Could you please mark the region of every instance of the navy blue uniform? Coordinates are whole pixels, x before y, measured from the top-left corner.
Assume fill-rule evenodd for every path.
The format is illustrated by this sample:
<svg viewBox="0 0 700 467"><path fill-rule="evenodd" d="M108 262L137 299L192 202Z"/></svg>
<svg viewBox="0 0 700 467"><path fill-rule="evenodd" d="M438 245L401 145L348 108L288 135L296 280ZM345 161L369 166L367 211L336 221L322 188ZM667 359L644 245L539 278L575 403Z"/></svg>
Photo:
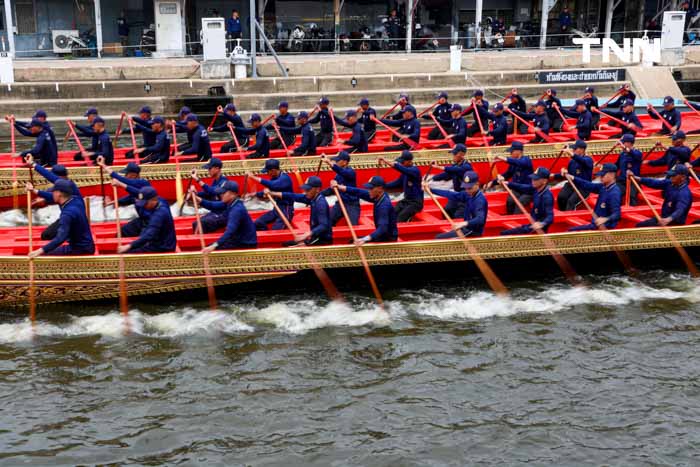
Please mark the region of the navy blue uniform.
<svg viewBox="0 0 700 467"><path fill-rule="evenodd" d="M643 125L636 114L633 109L631 112L617 111L606 111L606 115L607 114L624 122L629 124L630 123L634 124L637 128L642 129ZM617 138L625 134L629 134L636 135L637 131L623 125L621 134L614 136ZM613 124L616 122L609 122L609 124Z"/></svg>
<svg viewBox="0 0 700 467"><path fill-rule="evenodd" d="M548 135L550 131L550 121L546 113L538 114L534 112L528 112L528 113L517 111L512 111L518 116L525 120L532 121L536 129L541 130L535 133L536 135L531 142L535 143L544 142L545 140L539 133L543 133Z"/></svg>
<svg viewBox="0 0 700 467"><path fill-rule="evenodd" d="M212 179L211 185L204 183L200 183L202 190L196 194L204 201L210 201L214 203L207 203L213 207L213 209L207 208L210 212L201 217L200 221L203 233L208 233L213 232L222 228L226 225L227 220L226 205L222 203L215 204L220 200L220 195L215 191L222 187L228 180L225 176L221 175L216 179ZM197 230L197 224L196 220L192 222L192 228L195 233Z"/></svg>
<svg viewBox="0 0 700 467"><path fill-rule="evenodd" d="M191 145L183 153L183 155L197 155L197 158L189 160L192 162L197 161L206 161L211 159L212 151L208 132L203 125L199 124L195 129L188 131L188 135L191 140Z"/></svg>
<svg viewBox="0 0 700 467"><path fill-rule="evenodd" d="M627 91L626 95L622 95L618 96L615 100L609 103L606 107L609 108L621 108L626 101L630 100L634 103L636 100L636 95L631 91Z"/></svg>
<svg viewBox="0 0 700 467"><path fill-rule="evenodd" d="M432 114L438 121L451 121L451 104L447 103L439 104L433 109ZM441 139L443 137L442 134L437 126L431 130L428 135L429 140ZM423 115L422 119L428 120L432 120L431 115Z"/></svg>
<svg viewBox="0 0 700 467"><path fill-rule="evenodd" d="M552 104L556 103L560 110L562 109L562 105L560 100L554 96L550 96L544 100L546 111L547 116L550 122L550 128L560 132L563 122L557 111Z"/></svg>
<svg viewBox="0 0 700 467"><path fill-rule="evenodd" d="M131 243L130 253L147 253L170 252L175 251L177 246L175 228L170 208L166 200L159 198L156 207L151 211L139 237Z"/></svg>
<svg viewBox="0 0 700 467"><path fill-rule="evenodd" d="M406 167L398 163L394 163L393 168L402 174L395 180L386 184L385 188L389 190L401 188L404 194L404 198L396 204L395 208L398 222L407 222L417 213L423 209L424 194L421 186L422 178L419 167L414 166Z"/></svg>
<svg viewBox="0 0 700 467"><path fill-rule="evenodd" d="M328 109L319 109L316 115L307 122L313 124L320 123L320 130L317 134L317 142L320 147L331 145L333 138L333 122Z"/></svg>
<svg viewBox="0 0 700 467"><path fill-rule="evenodd" d="M304 242L309 245L332 244L332 227L330 215L330 209L324 196L319 193L314 199L309 199L306 195L286 192L282 194L282 199L292 203L297 202L305 204L310 206L310 221L311 237Z"/></svg>
<svg viewBox="0 0 700 467"><path fill-rule="evenodd" d="M648 161L648 165L656 167L666 165L669 170L678 163L683 164L690 162L691 154L691 149L684 145L680 146L672 146L667 149L663 156L657 159Z"/></svg>
<svg viewBox="0 0 700 467"><path fill-rule="evenodd" d="M554 218L553 208L554 204L554 198L550 190L546 184L541 190L536 190L534 186L514 183L510 183L509 187L522 193L526 193L533 196L531 212L531 216L534 221L543 224L542 230L546 233ZM519 227L502 231L501 235L528 234L533 232L532 224L527 224Z"/></svg>
<svg viewBox="0 0 700 467"><path fill-rule="evenodd" d="M433 189L434 194L448 198L448 200L465 204L464 215L464 220L469 224L461 229L464 236L481 236L483 233L488 213L488 202L482 191L478 191L473 197L466 192L454 192L445 190ZM458 236L457 231L451 230L435 236L440 239L453 238Z"/></svg>
<svg viewBox="0 0 700 467"><path fill-rule="evenodd" d="M675 108L669 110L663 109L659 112L658 112L662 119L668 123L672 127L674 132L680 128L681 124L681 113ZM662 124L660 131L661 134L667 135L673 133L665 126L667 125ZM659 117L655 113L648 109L648 114L651 118L655 120L659 120Z"/></svg>
<svg viewBox="0 0 700 467"><path fill-rule="evenodd" d="M531 159L527 156L522 156L519 158L508 157L506 160L508 164L508 169L502 174L505 179L519 184L526 185L530 184L530 176L534 171ZM527 193L521 193L517 190L513 189L514 196L519 199L523 206L527 206L532 200L532 196ZM508 197L506 201L506 210L507 214L513 214L520 213L519 209L512 198Z"/></svg>
<svg viewBox="0 0 700 467"><path fill-rule="evenodd" d="M344 204L352 225L356 225L359 223L360 209L359 197L345 192L339 191L340 197ZM336 174L334 179L338 184L355 188L356 186L356 172L349 166L343 168L336 164L333 164L332 169ZM331 211L331 221L332 225L336 225L338 221L344 217L341 208L340 203L336 202ZM329 196L335 193L330 187L323 192L323 196Z"/></svg>
<svg viewBox="0 0 700 467"><path fill-rule="evenodd" d="M226 221L226 228L224 232L216 241L217 245L216 249L219 250L241 248L255 248L257 245L257 235L255 226L243 202L238 198L228 205L220 201L214 201L202 200L202 207L213 212L221 212Z"/></svg>
<svg viewBox="0 0 700 467"><path fill-rule="evenodd" d="M77 131L79 137L80 136L91 138L91 143L90 147L85 150L90 152L95 151L98 143L98 138L99 134L94 130L94 125L87 126L83 125L75 124L74 126Z"/></svg>
<svg viewBox="0 0 700 467"><path fill-rule="evenodd" d="M471 114L475 115L474 116L474 120L472 124L468 127L467 134L470 137L477 133L481 131L479 124L479 120L480 118L481 123L484 127L483 130L487 131L486 125L487 125L489 103L485 100L482 100L482 105L471 105L461 114L464 116ZM477 111L479 118L477 120Z"/></svg>
<svg viewBox="0 0 700 467"><path fill-rule="evenodd" d="M676 186L668 179L641 178L640 183L649 187L663 190L663 197L664 201L660 216L663 218L671 217L673 221L668 225L685 225L688 213L692 204L692 194L685 180L681 185ZM635 226L640 227L655 226L659 224L655 216L651 218L640 222Z"/></svg>
<svg viewBox="0 0 700 467"><path fill-rule="evenodd" d="M127 195L118 200L119 206L128 206L134 204L142 187L151 186L148 180L138 178L134 179L124 177L115 172L111 172L110 177L115 179L125 184L126 186ZM134 206L138 216L130 221L126 224L121 226L121 232L123 237L137 237L147 223L152 212L146 210L138 206Z"/></svg>
<svg viewBox="0 0 700 467"><path fill-rule="evenodd" d="M114 160L114 152L111 138L110 137L106 130L98 135L96 148L94 150L94 155L89 158L94 161L99 157L103 157L106 164L111 165Z"/></svg>
<svg viewBox="0 0 700 467"><path fill-rule="evenodd" d="M583 98L584 104L589 112L591 112L593 125L596 130L600 119L600 114L592 112L592 108L599 109L599 102L597 96L592 95L592 96L587 98L585 97Z"/></svg>
<svg viewBox="0 0 700 467"><path fill-rule="evenodd" d="M316 136L311 126L308 122L303 125L298 127L286 127L284 128L280 127L280 131L283 135L287 134L292 135L301 134L301 144L292 151L294 156L316 155Z"/></svg>
<svg viewBox="0 0 700 467"><path fill-rule="evenodd" d="M573 179L576 185L584 189L589 192L598 193L598 198L594 210L595 218L603 217L608 218L604 226L609 229L615 228L621 217L621 193L619 188L615 182L607 186L600 183L596 183L575 177ZM594 218L590 224L572 227L568 231L575 231L594 230L598 228L595 223Z"/></svg>
<svg viewBox="0 0 700 467"><path fill-rule="evenodd" d="M61 212L58 222L58 230L56 235L52 241L42 247L46 255L89 255L94 253L95 249L94 243L90 229L90 225L85 212L85 204L78 198L73 196L60 206ZM68 245L61 245L67 241Z"/></svg>
<svg viewBox="0 0 700 467"><path fill-rule="evenodd" d="M507 142L508 126L508 122L506 116L502 113L499 117L493 113L489 112L488 114L488 119L494 122L493 129L489 132L493 139L490 143L490 145L505 145Z"/></svg>
<svg viewBox="0 0 700 467"><path fill-rule="evenodd" d="M265 179L261 179L260 183L271 191L280 192L293 192L293 184L291 179L287 173L281 173L278 177L269 180ZM286 228L285 224L274 209L259 217L255 222L255 226L257 230L268 230L268 224L272 224L271 230L282 230ZM294 215L294 202L282 199L277 201L277 205L291 223ZM255 194L258 198L263 198L265 194L261 191Z"/></svg>
<svg viewBox="0 0 700 467"><path fill-rule="evenodd" d="M462 184L466 171L472 171L473 169L470 163L466 161L462 161L461 163L452 165L445 167L443 172L438 174L433 177L433 181L444 181L451 180L453 184L453 189L455 192L459 192L463 191ZM453 218L458 218L463 217L464 203L458 201L454 201L450 199L446 205L445 209L449 216Z"/></svg>
<svg viewBox="0 0 700 467"><path fill-rule="evenodd" d="M416 144L420 142L421 130L421 126L420 121L416 118L409 119L394 120L388 119L380 119L381 122L388 126L395 127L399 127L399 133L406 136ZM400 144L392 146L386 148L387 151L410 149L409 145L402 141Z"/></svg>
<svg viewBox="0 0 700 467"><path fill-rule="evenodd" d="M629 151L623 150L619 155L615 165L619 168L618 177L625 178L627 170L630 170L636 176L640 175L643 154L638 149L634 148Z"/></svg>
<svg viewBox="0 0 700 467"><path fill-rule="evenodd" d="M374 204L373 215L375 230L370 235L370 241L375 242L392 242L397 240L398 234L397 217L389 196L385 193L380 197L376 199L371 198L368 190L351 187L347 187L345 192L351 195Z"/></svg>
<svg viewBox="0 0 700 467"><path fill-rule="evenodd" d="M367 137L368 141L372 140L376 131L376 122L372 120L372 117L376 118L377 116L376 110L370 107L366 110L362 110L362 113L359 119L363 126L364 131Z"/></svg>
<svg viewBox="0 0 700 467"><path fill-rule="evenodd" d="M256 140L254 145L248 147L248 150L255 152L246 158L265 158L269 157L270 147L270 143L267 131L262 125L256 129L252 128L235 127L236 131L246 135L255 135Z"/></svg>
<svg viewBox="0 0 700 467"><path fill-rule="evenodd" d="M143 146L151 146L155 144L155 134L152 132L143 132L142 129L143 127L151 129L153 123L152 119L144 120L137 116L132 116L132 121L139 125L134 125L134 133L143 133Z"/></svg>
<svg viewBox="0 0 700 467"><path fill-rule="evenodd" d="M286 130L295 128L295 120L293 114L287 113L284 115L278 114L275 118L275 124L277 125L285 145L288 147L294 144L295 140L295 134L284 130ZM273 139L270 143L270 149L281 149L284 147L282 143L279 139ZM271 124L266 127L268 132L275 129Z"/></svg>
<svg viewBox="0 0 700 467"><path fill-rule="evenodd" d="M110 177L119 181L133 188L137 191L147 186L151 186L151 184L148 180L140 178L133 179L125 177L114 171L110 172ZM134 204L137 198L137 197L130 193L125 196L121 198L119 198L118 202L119 206L128 206Z"/></svg>
<svg viewBox="0 0 700 467"><path fill-rule="evenodd" d="M508 105L508 109L512 111L517 111L527 113L527 105L524 99L519 95L511 95L511 101ZM527 126L522 123L518 122L516 118L512 116L512 122L513 128L518 128L519 133L527 133ZM512 102L514 98L515 102Z"/></svg>
<svg viewBox="0 0 700 467"><path fill-rule="evenodd" d="M211 132L228 133L230 132L228 125L229 122L233 125L235 134L239 144L243 147L247 144L248 135L236 130L236 128L245 128L245 125L239 114L231 115L225 112L221 115L225 122L221 125L212 127ZM222 153L236 152L238 148L234 141L232 140L221 146L220 151Z"/></svg>
<svg viewBox="0 0 700 467"><path fill-rule="evenodd" d="M44 127L38 135L34 135L30 132L17 124L15 124L15 128L22 134L26 136L36 136L37 140L33 148L20 153L21 158L29 154L31 154L41 166L52 166L56 164L58 156L56 149L51 142L51 136Z"/></svg>
<svg viewBox="0 0 700 467"><path fill-rule="evenodd" d="M61 178L49 170L39 164L35 164L34 170L51 183L54 183ZM39 191L38 196L42 197L49 205L54 203L52 194L53 188L51 188L47 191ZM77 185L72 180L68 179L71 184L72 188L72 195L78 199L80 203L84 203L83 197Z"/></svg>
<svg viewBox="0 0 700 467"><path fill-rule="evenodd" d="M577 131L577 136L579 140L586 140L590 139L593 128L593 121L591 113L587 110L580 113L574 110L564 109L560 109L565 116L575 118L577 119L576 127Z"/></svg>
<svg viewBox="0 0 700 467"><path fill-rule="evenodd" d="M145 146L145 150L141 155L143 163L164 163L168 161L170 156L170 140L167 131L163 129L159 132L156 132L148 127L137 124L134 126L137 127L144 133L144 140L147 133L151 134L154 139L154 143L149 146Z"/></svg>
<svg viewBox="0 0 700 467"><path fill-rule="evenodd" d="M336 117L336 122L341 125L352 130L352 134L350 138L343 143L352 147L347 152L352 153L358 152L361 153L368 153L368 142L364 131L359 121L352 125L347 121Z"/></svg>
<svg viewBox="0 0 700 467"><path fill-rule="evenodd" d="M589 181L592 181L594 161L590 156L584 155L578 155L574 154L571 157L566 170L573 176ZM568 181L560 191L557 197L558 210L565 211L575 210L580 201L578 195ZM585 198L590 193L584 189L580 189L581 193ZM563 178L558 174L554 176L557 180Z"/></svg>
<svg viewBox="0 0 700 467"><path fill-rule="evenodd" d="M203 199L214 201L220 201L220 195L216 191L217 189L222 187L228 180L226 176L220 175L219 177L211 180L211 185L204 183L205 182L200 183L202 190L196 194L197 196Z"/></svg>

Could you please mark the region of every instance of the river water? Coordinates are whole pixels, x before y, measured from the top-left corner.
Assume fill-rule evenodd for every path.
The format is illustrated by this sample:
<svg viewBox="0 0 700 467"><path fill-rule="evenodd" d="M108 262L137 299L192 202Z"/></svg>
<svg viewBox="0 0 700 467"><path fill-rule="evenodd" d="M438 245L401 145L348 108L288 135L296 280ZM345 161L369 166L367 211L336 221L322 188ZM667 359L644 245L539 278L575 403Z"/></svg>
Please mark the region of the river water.
<svg viewBox="0 0 700 467"><path fill-rule="evenodd" d="M323 466L600 465L698 465L697 432L700 419L697 348L700 341L700 288L685 273L648 270L636 279L615 275L586 277L590 287L581 290L558 282L509 282L511 298L500 298L461 279L426 281L421 289L383 288L387 312L375 306L363 284L344 284L346 304L330 303L314 291L263 295L244 290L219 292L220 312L210 312L205 302L132 301L127 333L116 303L39 308L39 322L33 330L22 312L5 312L0 323L0 465L216 465Z"/></svg>

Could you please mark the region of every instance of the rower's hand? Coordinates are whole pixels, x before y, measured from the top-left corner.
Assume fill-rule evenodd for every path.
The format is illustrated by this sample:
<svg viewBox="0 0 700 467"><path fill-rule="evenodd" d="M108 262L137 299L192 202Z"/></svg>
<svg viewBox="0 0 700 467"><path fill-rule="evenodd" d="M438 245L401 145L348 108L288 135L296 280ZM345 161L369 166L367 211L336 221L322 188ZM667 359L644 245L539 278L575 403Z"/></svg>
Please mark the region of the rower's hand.
<svg viewBox="0 0 700 467"><path fill-rule="evenodd" d="M266 197L271 196L271 192L269 188L264 188L263 191L264 196Z"/></svg>
<svg viewBox="0 0 700 467"><path fill-rule="evenodd" d="M289 156L293 156L294 155L294 151L290 150L287 150L286 154Z"/></svg>
<svg viewBox="0 0 700 467"><path fill-rule="evenodd" d="M566 168L562 168L561 171L561 175L566 178L568 174L568 170Z"/></svg>
<svg viewBox="0 0 700 467"><path fill-rule="evenodd" d="M31 260L32 259L36 258L44 254L44 252L43 248L39 248L39 249L33 251L28 254L28 256Z"/></svg>
<svg viewBox="0 0 700 467"><path fill-rule="evenodd" d="M441 167L436 161L431 161L430 166L435 169L442 169L442 165Z"/></svg>
<svg viewBox="0 0 700 467"><path fill-rule="evenodd" d="M336 188L340 189L340 186L336 180L331 180L330 183L330 187L332 188Z"/></svg>
<svg viewBox="0 0 700 467"><path fill-rule="evenodd" d="M295 242L300 243L304 241L311 236L311 233L309 232L301 234L295 234L294 237Z"/></svg>
<svg viewBox="0 0 700 467"><path fill-rule="evenodd" d="M370 236L366 236L364 237L359 238L353 243L357 246L361 246L365 244L371 240L371 238Z"/></svg>
<svg viewBox="0 0 700 467"><path fill-rule="evenodd" d="M502 184L507 183L503 175L499 174L498 176L497 174L497 179L500 184Z"/></svg>
<svg viewBox="0 0 700 467"><path fill-rule="evenodd" d="M198 182L200 180L197 174L197 170L196 169L192 169L190 175L193 181ZM193 188L192 186L191 188Z"/></svg>
<svg viewBox="0 0 700 467"><path fill-rule="evenodd" d="M123 183L116 179L112 179L111 182L112 185L116 187L123 188L127 187L125 186L127 185Z"/></svg>
<svg viewBox="0 0 700 467"><path fill-rule="evenodd" d="M494 157L494 160L497 161L506 162L507 160L506 156L498 155Z"/></svg>
<svg viewBox="0 0 700 467"><path fill-rule="evenodd" d="M626 172L626 176L629 177L633 177L634 175L632 171L628 169Z"/></svg>
<svg viewBox="0 0 700 467"><path fill-rule="evenodd" d="M33 155L31 154L27 154L24 158L25 163L29 166L32 167L33 167L34 163Z"/></svg>
<svg viewBox="0 0 700 467"><path fill-rule="evenodd" d="M513 88L510 93L511 96L514 96L518 94L517 88Z"/></svg>
<svg viewBox="0 0 700 467"><path fill-rule="evenodd" d="M673 218L671 217L660 218L659 224L662 226L666 226L670 224L673 220Z"/></svg>
<svg viewBox="0 0 700 467"><path fill-rule="evenodd" d="M105 160L103 156L98 156L96 160L96 164L104 169L107 169L107 164L106 166Z"/></svg>
<svg viewBox="0 0 700 467"><path fill-rule="evenodd" d="M597 217L595 221L596 226L600 226L603 225L608 222L609 218L607 217Z"/></svg>
<svg viewBox="0 0 700 467"><path fill-rule="evenodd" d="M429 189L429 182L427 180L423 180L421 184L422 187L424 191L428 191Z"/></svg>
<svg viewBox="0 0 700 467"><path fill-rule="evenodd" d="M692 165L688 162L687 161L684 165L687 167L685 168L692 169Z"/></svg>
<svg viewBox="0 0 700 467"><path fill-rule="evenodd" d="M35 189L34 185L30 182L26 182L25 185L26 190L27 192L31 192L33 193Z"/></svg>
<svg viewBox="0 0 700 467"><path fill-rule="evenodd" d="M542 230L544 226L544 224L540 222L535 222L531 224L531 228L534 230Z"/></svg>
<svg viewBox="0 0 700 467"><path fill-rule="evenodd" d="M123 245L118 247L117 249L117 253L122 254L127 252L130 250L131 246L130 244L126 244L128 245Z"/></svg>
<svg viewBox="0 0 700 467"><path fill-rule="evenodd" d="M382 157L379 157L378 159L378 163L384 164L388 166L389 165L390 165L386 159Z"/></svg>
<svg viewBox="0 0 700 467"><path fill-rule="evenodd" d="M461 229L467 226L468 224L468 222L460 222L458 223L454 223L452 226L452 230L456 231Z"/></svg>
<svg viewBox="0 0 700 467"><path fill-rule="evenodd" d="M651 103L647 103L646 107L647 107L648 110L652 110L653 109L653 105Z"/></svg>
<svg viewBox="0 0 700 467"><path fill-rule="evenodd" d="M558 108L558 106L555 101L554 103L553 101L552 106L552 107L556 108L554 109Z"/></svg>
<svg viewBox="0 0 700 467"><path fill-rule="evenodd" d="M212 244L202 249L202 253L204 254L208 254L214 251L215 251L217 246L214 244Z"/></svg>
<svg viewBox="0 0 700 467"><path fill-rule="evenodd" d="M223 111L223 108L220 104L218 107L217 105L216 111L220 113L224 112Z"/></svg>
<svg viewBox="0 0 700 467"><path fill-rule="evenodd" d="M600 108L600 109L604 109L607 108L608 104L606 103L605 103L601 105Z"/></svg>

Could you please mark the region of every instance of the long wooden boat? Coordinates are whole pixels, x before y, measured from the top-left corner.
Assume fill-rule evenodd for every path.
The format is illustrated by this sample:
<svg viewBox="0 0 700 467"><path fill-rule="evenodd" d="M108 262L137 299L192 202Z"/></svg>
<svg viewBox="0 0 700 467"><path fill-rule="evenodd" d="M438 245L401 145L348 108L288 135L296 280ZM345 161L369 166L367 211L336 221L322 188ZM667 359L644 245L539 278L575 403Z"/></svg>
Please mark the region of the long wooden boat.
<svg viewBox="0 0 700 467"><path fill-rule="evenodd" d="M356 247L348 243L351 237L348 227L342 222L334 228L334 245L318 247L280 248L281 243L292 238L289 231L259 231L259 248L251 250L216 251L209 256L212 277L216 285L232 284L281 278L311 268L313 260L326 269L360 268L361 264ZM92 225L97 248L95 255L75 257L41 257L34 260L37 303L49 303L117 298L119 289L119 256L115 254L117 245L114 223L102 223ZM125 255L125 275L129 295L144 295L205 288L205 275L199 237L192 234L192 218L177 218L178 252L162 254ZM599 231L568 233L569 227L590 223L590 216L586 210L563 212L555 211L555 221L547 235L560 252L566 255L581 255L608 252L614 249L635 250L672 249L672 243L662 228L634 228L637 222L653 215L647 206L625 206L619 227L605 234ZM399 241L391 243L366 244L364 249L371 266L469 261L473 258L460 240L434 240L436 235L449 229L451 225L442 218L436 206L427 198L425 209L410 222L399 224ZM539 235L499 236L500 231L526 223L525 215L505 215L506 193L493 191L488 195L490 211L484 237L469 240L484 259L507 259L545 256L550 253ZM27 256L29 241L27 227L0 229L0 307L24 306L28 303L29 263ZM671 227L678 242L685 247L700 246L700 224ZM371 219L371 205L363 203L360 225L356 227L357 235L366 235L374 229ZM694 202L687 223L700 219L700 187L693 185ZM308 228L309 211L301 208L295 215L293 225L300 230ZM662 201L659 190L644 189L653 205L660 206ZM34 227L32 234L35 247L44 243L38 238L43 227ZM205 235L207 242L213 242L220 234L214 233ZM591 205L595 204L596 195L591 195L588 200ZM254 218L261 212L252 212Z"/></svg>

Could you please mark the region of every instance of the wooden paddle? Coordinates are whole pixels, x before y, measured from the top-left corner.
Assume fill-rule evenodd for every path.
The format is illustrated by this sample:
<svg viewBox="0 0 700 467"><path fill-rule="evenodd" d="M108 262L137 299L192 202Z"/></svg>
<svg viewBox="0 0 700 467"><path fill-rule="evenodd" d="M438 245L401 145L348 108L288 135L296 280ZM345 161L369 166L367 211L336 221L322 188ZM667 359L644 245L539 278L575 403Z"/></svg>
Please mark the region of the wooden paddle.
<svg viewBox="0 0 700 467"><path fill-rule="evenodd" d="M690 273L693 277L700 277L700 272L693 261L692 261L684 247L680 243L670 228L666 225L662 225L660 215L652 204L636 179L637 178L633 176L628 178L635 186L652 212L657 221L662 228L672 244L684 262Z"/></svg>
<svg viewBox="0 0 700 467"><path fill-rule="evenodd" d="M336 121L334 115L333 109L329 107L328 111L332 122L334 136L332 140L333 144L337 144L339 140L339 136Z"/></svg>
<svg viewBox="0 0 700 467"><path fill-rule="evenodd" d="M450 147L454 148L457 144L450 138L449 138L447 133L437 119L434 114L431 113L430 116L439 130L443 136L443 138L447 140Z"/></svg>
<svg viewBox="0 0 700 467"><path fill-rule="evenodd" d="M215 113L210 123L207 128L207 131L210 133L219 115L223 110L224 109L220 106L217 106L216 112Z"/></svg>
<svg viewBox="0 0 700 467"><path fill-rule="evenodd" d="M278 138L284 149L286 158L287 158L292 166L293 170L299 186L301 186L303 183L301 175L297 165L293 158L289 153L289 150L278 126L276 122L273 120L272 125L276 133Z"/></svg>
<svg viewBox="0 0 700 467"><path fill-rule="evenodd" d="M488 264L480 255L478 251L471 241L465 236L461 228L456 230L457 235L461 239L467 250L471 258L475 263L483 276L493 291L499 295L505 296L508 295L508 290ZM424 189L442 213L445 218L450 224L455 225L454 221L445 210L432 192L427 183L423 184Z"/></svg>
<svg viewBox="0 0 700 467"><path fill-rule="evenodd" d="M393 128L385 124L375 117L371 115L371 119L382 126L399 139L403 143L408 145L410 149L415 150L420 145L417 143L411 139L406 135L401 134Z"/></svg>
<svg viewBox="0 0 700 467"><path fill-rule="evenodd" d="M176 187L176 199L177 203L183 207L185 200L184 194L182 188L182 179L180 163L180 159L177 155L177 131L176 127L175 122L171 122L171 131L173 140L173 144L172 155L175 160L176 166L175 189Z"/></svg>
<svg viewBox="0 0 700 467"><path fill-rule="evenodd" d="M113 142L114 149L115 148L117 148L117 143L122 131L122 127L126 114L126 112L122 112L120 118L118 125Z"/></svg>
<svg viewBox="0 0 700 467"><path fill-rule="evenodd" d="M119 255L119 291L120 297L119 299L120 311L125 321L125 328L128 333L129 330L128 311L128 293L125 272L125 263L124 256L121 252ZM113 191L116 231L118 244L118 248L121 248L122 244L122 237L119 212L119 208L117 186L113 184Z"/></svg>
<svg viewBox="0 0 700 467"><path fill-rule="evenodd" d="M28 257L29 271L29 318L32 325L32 329L34 329L36 322L36 297L35 274L35 266L33 257ZM33 219L31 205L32 201L31 196L31 191L27 190L26 199L27 197L27 212L29 241L29 252L33 252Z"/></svg>
<svg viewBox="0 0 700 467"><path fill-rule="evenodd" d="M648 110L651 112L657 117L672 135L675 131L669 122L664 119L654 107L650 106L649 105Z"/></svg>
<svg viewBox="0 0 700 467"><path fill-rule="evenodd" d="M238 152L242 154L243 151L238 139L232 122L228 122L227 125L228 128L235 144Z"/></svg>
<svg viewBox="0 0 700 467"><path fill-rule="evenodd" d="M514 113L510 108L503 109L510 114L519 121L524 124L532 131L543 139L548 142L552 142L553 141L552 137L548 135L541 130L534 126L531 122L527 121Z"/></svg>
<svg viewBox="0 0 700 467"><path fill-rule="evenodd" d="M217 311L217 302L214 283L211 271L209 259L209 254L204 251L202 255L203 261L203 265L205 276L205 281L208 291L209 306L211 311ZM192 198L195 211L197 229L199 236L201 249L204 250L206 246L201 220L201 216L199 212L199 205L196 194L190 197Z"/></svg>
<svg viewBox="0 0 700 467"><path fill-rule="evenodd" d="M431 111L439 104L439 100L438 100L429 107L420 112L417 116L417 118L421 118L424 115Z"/></svg>
<svg viewBox="0 0 700 467"><path fill-rule="evenodd" d="M138 161L138 156L135 154L137 149L136 139L134 129L134 125L133 121L131 117L130 116L127 120L128 126L129 126L130 134L132 142L132 149L134 153L135 157L135 160Z"/></svg>
<svg viewBox="0 0 700 467"><path fill-rule="evenodd" d="M480 115L474 100L472 100L473 111L477 121L484 146L487 150L487 156L489 160L490 164L491 176L492 179L496 178L498 174L495 163L493 153L492 155L491 147L488 142L486 136Z"/></svg>
<svg viewBox="0 0 700 467"><path fill-rule="evenodd" d="M618 140L609 150L594 163L594 165L598 165L602 163L608 156L612 154L612 153L617 147L622 146L620 142Z"/></svg>

